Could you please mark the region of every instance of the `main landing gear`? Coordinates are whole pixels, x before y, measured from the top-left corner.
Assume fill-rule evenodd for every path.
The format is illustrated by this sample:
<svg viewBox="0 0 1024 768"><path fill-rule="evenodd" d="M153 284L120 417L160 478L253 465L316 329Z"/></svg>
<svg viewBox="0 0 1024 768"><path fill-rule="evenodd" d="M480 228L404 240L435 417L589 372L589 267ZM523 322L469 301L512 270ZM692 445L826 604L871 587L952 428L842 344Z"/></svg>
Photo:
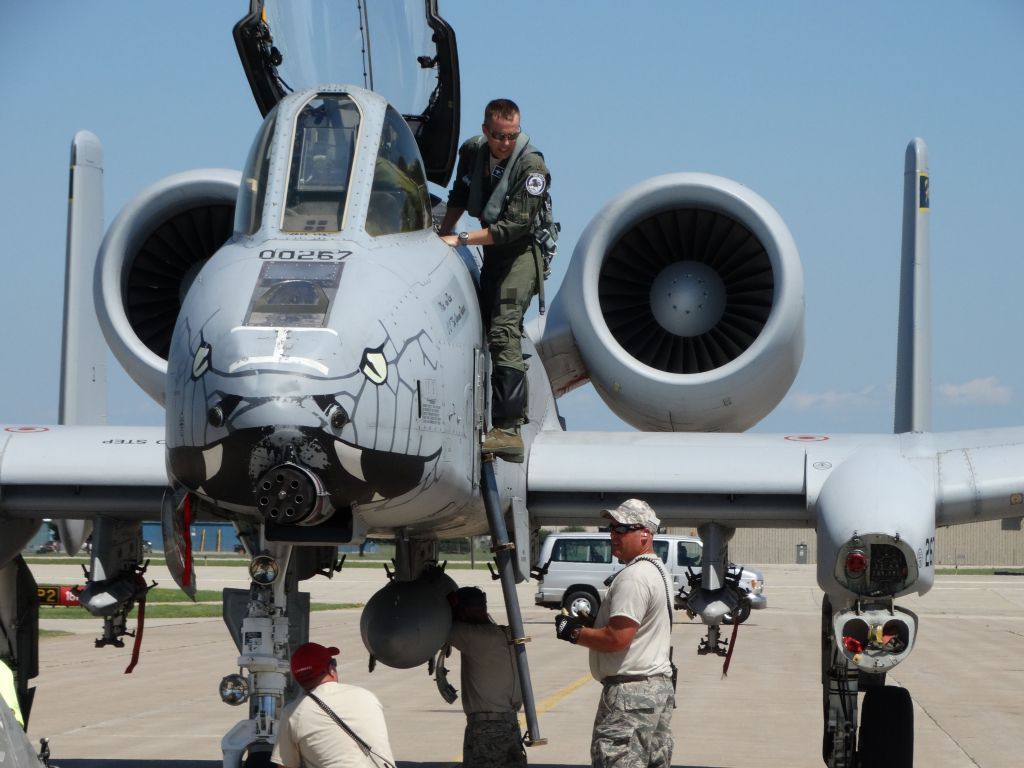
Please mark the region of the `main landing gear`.
<svg viewBox="0 0 1024 768"><path fill-rule="evenodd" d="M840 650L836 641L831 600L825 595L822 607L822 640L823 732L822 759L829 768L913 768L913 706L909 692L903 688L885 685L885 672L869 673L852 665ZM858 692L863 692L859 732L857 725Z"/></svg>

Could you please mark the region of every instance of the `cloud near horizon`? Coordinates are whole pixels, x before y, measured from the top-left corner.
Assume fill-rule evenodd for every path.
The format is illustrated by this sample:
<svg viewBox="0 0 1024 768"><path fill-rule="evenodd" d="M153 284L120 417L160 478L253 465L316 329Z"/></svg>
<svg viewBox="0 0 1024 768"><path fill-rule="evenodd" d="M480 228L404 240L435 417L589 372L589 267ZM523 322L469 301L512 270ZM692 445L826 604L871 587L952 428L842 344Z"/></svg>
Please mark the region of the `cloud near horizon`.
<svg viewBox="0 0 1024 768"><path fill-rule="evenodd" d="M878 404L884 398L887 402L892 400L892 388L886 389L875 384L856 391L794 392L784 400L791 409L805 411L834 411ZM1014 400L1012 387L1002 384L997 377L984 377L957 384L947 383L936 386L936 398L945 404L958 405L1006 406Z"/></svg>
<svg viewBox="0 0 1024 768"><path fill-rule="evenodd" d="M1008 405L1013 399L1013 393L1012 388L999 382L997 377L985 377L971 380L961 384L943 384L938 387L938 393L943 401L955 405Z"/></svg>
<svg viewBox="0 0 1024 768"><path fill-rule="evenodd" d="M796 392L787 397L785 402L791 407L797 410L831 410L869 405L877 403L881 388L874 385L870 385L860 390L844 392L831 390L819 393L813 392Z"/></svg>

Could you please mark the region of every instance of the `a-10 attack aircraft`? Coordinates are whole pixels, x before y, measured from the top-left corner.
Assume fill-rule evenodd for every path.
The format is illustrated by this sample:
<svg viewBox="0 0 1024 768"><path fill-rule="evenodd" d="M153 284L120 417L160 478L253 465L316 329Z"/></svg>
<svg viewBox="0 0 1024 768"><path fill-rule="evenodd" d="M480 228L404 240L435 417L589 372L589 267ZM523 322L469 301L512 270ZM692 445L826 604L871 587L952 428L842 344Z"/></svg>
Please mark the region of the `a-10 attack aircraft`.
<svg viewBox="0 0 1024 768"><path fill-rule="evenodd" d="M309 602L299 582L335 572L338 545L387 536L396 542L395 567L361 615L362 635L373 659L401 669L429 663L448 636L450 579L438 568L439 538L491 534L514 637L524 638L514 582L528 576L539 526L599 522L599 510L635 496L649 500L667 526L695 526L705 544L701 578L683 595L687 609L708 627L701 652L723 654L722 619L742 598L727 566L729 541L736 527L803 527L817 530L817 578L822 590L823 760L832 767L912 765L912 706L907 690L885 685L886 673L912 653L918 622L896 599L932 588L935 527L1024 514L1024 428L929 433L928 176L925 145L914 139L907 151L895 434L810 435L741 434L778 405L797 373L803 350L804 285L796 245L781 218L764 199L738 183L707 174L676 173L647 180L621 193L597 213L576 246L566 279L546 314L528 326L530 404L524 464L488 461L479 451L487 413L487 353L476 294L479 254L446 246L436 235L428 180L443 186L450 180L459 131L458 66L454 35L431 0L364 3L359 30L329 28L338 14L277 2L254 0L235 30L235 41L264 119L243 171L203 170L172 176L146 189L120 212L102 239L102 152L96 136L78 133L73 148L60 426L6 425L0 433L0 653L14 669L24 711L30 711L37 665L37 600L34 580L20 554L46 517L57 522L66 551L74 555L91 533L91 565L81 603L104 622L103 642L123 645L129 612L146 594L140 522L161 519L169 567L184 590L195 591L187 526L198 519L231 519L252 558L250 590L226 590L225 603L242 673L224 678L221 696L249 712L223 739L224 766L266 764L282 705L295 692L288 673L289 651L307 638ZM93 259L95 308L106 341L133 380L167 410L164 428L102 427L106 392L97 364L105 353L93 317ZM640 431L628 433L565 432L556 399L589 379L613 412ZM523 642L516 644L530 743L541 743ZM355 73L328 43L356 37ZM356 77L361 86L321 85L325 72Z"/></svg>

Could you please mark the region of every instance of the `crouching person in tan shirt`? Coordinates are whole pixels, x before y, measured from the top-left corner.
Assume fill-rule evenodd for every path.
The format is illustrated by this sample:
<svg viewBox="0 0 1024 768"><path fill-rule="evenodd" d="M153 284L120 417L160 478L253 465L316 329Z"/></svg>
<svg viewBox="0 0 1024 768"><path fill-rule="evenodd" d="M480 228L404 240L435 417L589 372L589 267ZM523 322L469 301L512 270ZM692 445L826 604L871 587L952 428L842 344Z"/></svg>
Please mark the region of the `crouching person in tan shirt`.
<svg viewBox="0 0 1024 768"><path fill-rule="evenodd" d="M316 643L306 643L295 649L290 662L293 677L305 692L284 710L280 723L278 737L272 755L272 763L285 768L383 768L395 766L381 703L374 694L364 688L340 682L335 657L339 652L338 647L325 647Z"/></svg>

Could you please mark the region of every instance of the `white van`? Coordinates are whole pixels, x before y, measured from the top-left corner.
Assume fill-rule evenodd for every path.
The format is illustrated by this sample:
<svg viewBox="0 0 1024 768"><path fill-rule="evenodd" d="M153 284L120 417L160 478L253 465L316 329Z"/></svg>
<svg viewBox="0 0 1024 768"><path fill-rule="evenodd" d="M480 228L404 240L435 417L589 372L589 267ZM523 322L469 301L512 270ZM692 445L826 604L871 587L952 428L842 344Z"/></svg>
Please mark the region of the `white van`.
<svg viewBox="0 0 1024 768"><path fill-rule="evenodd" d="M538 590L535 595L535 604L557 609L566 608L574 615L584 612L594 616L608 589L606 581L625 566L612 557L609 534L601 532L579 533L556 533L549 534L542 544L534 575L538 580ZM678 535L656 534L653 543L654 550L665 563L676 593L689 583L687 578L690 568L699 573L702 561L702 543L699 538ZM738 622L745 621L751 609L767 608L763 574L745 567L741 572L740 585L746 591L750 602L742 605L737 613ZM732 623L733 617L727 614L725 623ZM677 595L675 608L680 607Z"/></svg>

